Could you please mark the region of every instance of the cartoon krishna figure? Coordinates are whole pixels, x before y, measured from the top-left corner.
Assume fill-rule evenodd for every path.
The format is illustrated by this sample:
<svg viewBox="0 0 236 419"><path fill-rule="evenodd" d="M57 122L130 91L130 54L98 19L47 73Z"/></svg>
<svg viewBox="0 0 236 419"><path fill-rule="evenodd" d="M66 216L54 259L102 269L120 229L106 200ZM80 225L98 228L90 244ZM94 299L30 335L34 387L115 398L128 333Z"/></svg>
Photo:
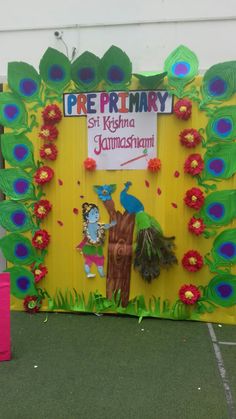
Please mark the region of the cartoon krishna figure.
<svg viewBox="0 0 236 419"><path fill-rule="evenodd" d="M96 265L100 277L105 277L104 266L104 260L105 260L102 247L104 243L105 239L105 231L111 228L116 225L116 221L111 221L111 224L98 223L100 216L98 207L94 204L85 203L82 205L83 225L83 233L84 237L80 244L75 249L80 250L83 255L84 259L84 267L87 278L92 278L96 276L95 274L91 273L91 268L92 264Z"/></svg>

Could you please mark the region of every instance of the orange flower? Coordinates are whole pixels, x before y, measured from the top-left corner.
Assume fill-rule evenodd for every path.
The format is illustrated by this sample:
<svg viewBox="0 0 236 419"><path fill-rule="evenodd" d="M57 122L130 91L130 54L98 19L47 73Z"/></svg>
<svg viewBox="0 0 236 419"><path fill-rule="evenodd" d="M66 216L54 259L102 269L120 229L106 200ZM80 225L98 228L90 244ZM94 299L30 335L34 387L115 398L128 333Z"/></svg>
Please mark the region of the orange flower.
<svg viewBox="0 0 236 419"><path fill-rule="evenodd" d="M94 171L96 168L96 162L93 158L89 158L89 157L85 159L84 162L84 166L86 170L90 171Z"/></svg>
<svg viewBox="0 0 236 419"><path fill-rule="evenodd" d="M156 172L160 170L161 166L161 160L158 158L152 158L154 159L149 159L148 164L148 170L150 170L152 172Z"/></svg>

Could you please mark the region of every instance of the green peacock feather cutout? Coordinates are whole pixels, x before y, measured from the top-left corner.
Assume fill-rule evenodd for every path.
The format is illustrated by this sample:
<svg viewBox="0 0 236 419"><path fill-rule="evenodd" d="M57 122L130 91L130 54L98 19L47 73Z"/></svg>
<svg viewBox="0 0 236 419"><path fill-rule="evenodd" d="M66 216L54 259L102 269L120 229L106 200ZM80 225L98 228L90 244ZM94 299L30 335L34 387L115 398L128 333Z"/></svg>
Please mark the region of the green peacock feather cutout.
<svg viewBox="0 0 236 419"><path fill-rule="evenodd" d="M13 201L5 201L0 202L0 225L5 229L10 232L25 232L30 230L34 227L32 220L31 215L22 203Z"/></svg>
<svg viewBox="0 0 236 419"><path fill-rule="evenodd" d="M101 59L101 65L100 69L103 80L105 81L109 89L118 90L127 89L127 87L130 83L132 75L132 64L129 58L126 53L119 48L115 46L111 46Z"/></svg>
<svg viewBox="0 0 236 419"><path fill-rule="evenodd" d="M101 79L100 68L100 58L90 52L86 51L76 59L73 63L71 67L71 75L72 79L76 85L77 88L81 91L86 91L84 92L90 91L96 88L99 83Z"/></svg>
<svg viewBox="0 0 236 419"><path fill-rule="evenodd" d="M28 115L24 104L15 94L7 92L3 92L5 93L0 93L0 123L5 127L23 131L27 130L28 124Z"/></svg>
<svg viewBox="0 0 236 419"><path fill-rule="evenodd" d="M24 62L9 62L8 65L8 84L11 90L18 95L27 102L37 101L39 97L41 79L34 67Z"/></svg>
<svg viewBox="0 0 236 419"><path fill-rule="evenodd" d="M236 136L236 106L225 106L217 109L214 114L209 120L206 129L207 138L209 142L216 142L220 141L225 142L229 142L234 140Z"/></svg>
<svg viewBox="0 0 236 419"><path fill-rule="evenodd" d="M172 51L165 61L164 65L164 69L168 74L168 84L174 89L173 93L180 97L184 97L184 87L193 80L198 73L198 59L194 52L185 46L181 45Z"/></svg>
<svg viewBox="0 0 236 419"><path fill-rule="evenodd" d="M228 179L233 176L236 172L236 158L235 160L236 152L236 143L220 143L208 148L204 156L204 169L201 175L201 180L220 179L218 180L224 179Z"/></svg>
<svg viewBox="0 0 236 419"><path fill-rule="evenodd" d="M36 259L36 255L35 250L31 243L29 239L20 234L16 233L11 233L0 239L0 247L2 251L5 258L10 262L16 265L29 265L33 263Z"/></svg>
<svg viewBox="0 0 236 419"><path fill-rule="evenodd" d="M209 300L218 305L222 307L230 307L236 304L236 276L231 274L227 274L223 273L218 275L211 279L207 287L207 291L206 296Z"/></svg>
<svg viewBox="0 0 236 419"><path fill-rule="evenodd" d="M71 79L71 65L69 59L62 53L52 48L48 48L44 54L39 64L40 74L43 80L48 87L53 91L58 93L62 93L63 91L69 83Z"/></svg>
<svg viewBox="0 0 236 419"><path fill-rule="evenodd" d="M236 90L236 61L228 61L230 62L225 62L214 65L207 70L203 77L202 84L202 90L203 98L204 102L213 101L222 101L230 99L230 98Z"/></svg>
<svg viewBox="0 0 236 419"><path fill-rule="evenodd" d="M23 170L21 169L0 169L0 190L8 197L14 200L35 200L35 195L34 186L32 182L32 177Z"/></svg>
<svg viewBox="0 0 236 419"><path fill-rule="evenodd" d="M204 205L201 209L198 215L202 218L207 227L219 226L223 226L229 224L236 216L236 190L221 190L223 191L218 191L208 194L205 199Z"/></svg>
<svg viewBox="0 0 236 419"><path fill-rule="evenodd" d="M19 167L24 169L27 168L35 168L34 155L34 148L32 143L24 134L16 135L10 133L1 135L1 145L2 153L4 158L11 166L15 167Z"/></svg>
<svg viewBox="0 0 236 419"><path fill-rule="evenodd" d="M23 299L27 296L30 295L37 295L37 290L35 286L34 279L34 275L28 270L24 268L19 266L16 266L5 270L10 273L11 285L11 294L15 296L16 298Z"/></svg>

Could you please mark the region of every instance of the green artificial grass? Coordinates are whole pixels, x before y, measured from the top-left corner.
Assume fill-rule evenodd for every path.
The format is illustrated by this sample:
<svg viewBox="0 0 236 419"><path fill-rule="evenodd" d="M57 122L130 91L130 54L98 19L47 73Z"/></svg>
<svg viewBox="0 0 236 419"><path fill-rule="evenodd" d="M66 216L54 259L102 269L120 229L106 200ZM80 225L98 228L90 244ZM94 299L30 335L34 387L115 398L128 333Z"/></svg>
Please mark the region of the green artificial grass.
<svg viewBox="0 0 236 419"><path fill-rule="evenodd" d="M0 363L0 419L166 419L227 419L228 415L224 392L218 370L212 345L206 324L198 322L185 322L145 318L140 325L135 317L103 315L99 316L86 314L42 313L35 315L13 312L12 317L12 342L13 356L10 362ZM229 376L236 372L235 361L231 358ZM235 327L227 326L233 331Z"/></svg>

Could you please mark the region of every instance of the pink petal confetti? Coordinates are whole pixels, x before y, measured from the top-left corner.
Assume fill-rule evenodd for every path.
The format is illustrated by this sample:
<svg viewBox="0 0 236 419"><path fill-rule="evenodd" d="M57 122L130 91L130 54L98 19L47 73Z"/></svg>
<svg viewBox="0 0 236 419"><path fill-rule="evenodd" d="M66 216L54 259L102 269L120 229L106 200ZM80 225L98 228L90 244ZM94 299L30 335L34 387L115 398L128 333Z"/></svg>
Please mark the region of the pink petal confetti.
<svg viewBox="0 0 236 419"><path fill-rule="evenodd" d="M76 215L78 215L79 211L77 208L73 208L73 213Z"/></svg>
<svg viewBox="0 0 236 419"><path fill-rule="evenodd" d="M162 192L160 188L157 188L157 194L160 195L161 195Z"/></svg>
<svg viewBox="0 0 236 419"><path fill-rule="evenodd" d="M151 185L150 184L149 181L145 180L145 184L147 188Z"/></svg>
<svg viewBox="0 0 236 419"><path fill-rule="evenodd" d="M64 225L62 221L58 220L57 219L57 223L62 227Z"/></svg>
<svg viewBox="0 0 236 419"><path fill-rule="evenodd" d="M60 187L61 186L63 185L63 181L60 179L58 179L58 183Z"/></svg>
<svg viewBox="0 0 236 419"><path fill-rule="evenodd" d="M180 176L180 172L176 170L174 173L174 177L178 178Z"/></svg>
<svg viewBox="0 0 236 419"><path fill-rule="evenodd" d="M83 199L84 197L84 195L80 195L80 198Z"/></svg>
<svg viewBox="0 0 236 419"><path fill-rule="evenodd" d="M178 207L177 204L172 202L171 204L173 208L177 208Z"/></svg>

